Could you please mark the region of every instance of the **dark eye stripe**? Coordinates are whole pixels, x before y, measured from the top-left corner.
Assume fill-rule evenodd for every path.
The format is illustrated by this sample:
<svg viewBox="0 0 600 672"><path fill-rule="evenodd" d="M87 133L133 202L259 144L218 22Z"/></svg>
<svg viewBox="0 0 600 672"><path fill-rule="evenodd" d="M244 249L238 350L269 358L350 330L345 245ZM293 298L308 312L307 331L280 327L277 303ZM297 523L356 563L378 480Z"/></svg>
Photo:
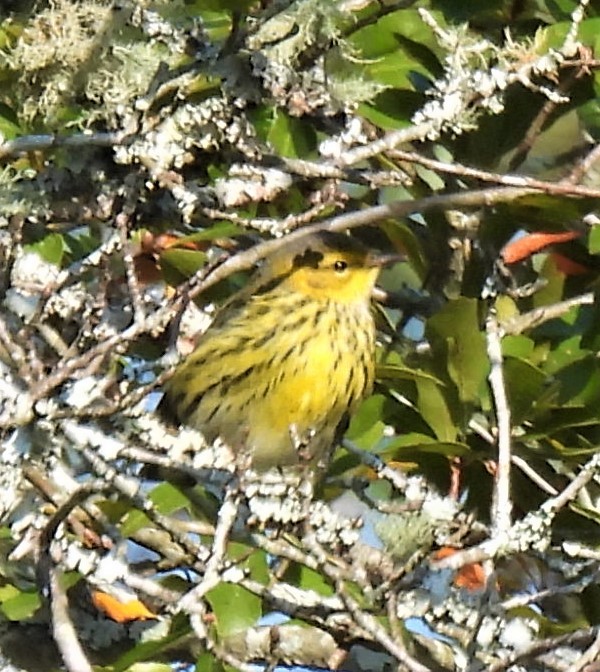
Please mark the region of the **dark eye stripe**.
<svg viewBox="0 0 600 672"><path fill-rule="evenodd" d="M302 254L295 255L293 262L293 266L296 268L301 267L305 267L318 268L321 261L323 260L324 256L321 252L313 250L311 248L307 248Z"/></svg>

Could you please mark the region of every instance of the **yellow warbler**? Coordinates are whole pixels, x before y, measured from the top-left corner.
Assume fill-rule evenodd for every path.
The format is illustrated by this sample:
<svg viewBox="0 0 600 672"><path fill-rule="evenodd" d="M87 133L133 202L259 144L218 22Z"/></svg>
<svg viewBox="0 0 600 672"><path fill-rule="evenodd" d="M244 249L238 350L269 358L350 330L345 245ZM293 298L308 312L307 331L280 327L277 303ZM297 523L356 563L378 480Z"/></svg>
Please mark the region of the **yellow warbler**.
<svg viewBox="0 0 600 672"><path fill-rule="evenodd" d="M299 239L266 258L255 280L226 303L206 332L201 336L194 352L177 368L165 387L166 404L180 421L200 430L210 442L219 436L238 454L243 451L249 455L253 467L260 470L278 466L325 460L347 426L348 419L363 397L371 392L374 378L375 327L370 308L370 296L381 266L400 257L373 253L356 240L340 233L320 232Z"/></svg>

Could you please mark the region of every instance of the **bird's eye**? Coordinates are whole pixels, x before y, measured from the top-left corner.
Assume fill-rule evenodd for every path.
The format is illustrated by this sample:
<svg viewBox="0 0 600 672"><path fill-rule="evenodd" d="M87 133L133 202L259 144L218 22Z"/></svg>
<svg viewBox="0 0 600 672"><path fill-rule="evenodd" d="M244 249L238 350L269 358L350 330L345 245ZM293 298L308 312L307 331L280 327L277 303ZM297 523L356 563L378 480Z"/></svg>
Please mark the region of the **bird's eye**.
<svg viewBox="0 0 600 672"><path fill-rule="evenodd" d="M347 261L341 260L336 260L334 263L334 270L337 272L342 272L347 269L348 265Z"/></svg>

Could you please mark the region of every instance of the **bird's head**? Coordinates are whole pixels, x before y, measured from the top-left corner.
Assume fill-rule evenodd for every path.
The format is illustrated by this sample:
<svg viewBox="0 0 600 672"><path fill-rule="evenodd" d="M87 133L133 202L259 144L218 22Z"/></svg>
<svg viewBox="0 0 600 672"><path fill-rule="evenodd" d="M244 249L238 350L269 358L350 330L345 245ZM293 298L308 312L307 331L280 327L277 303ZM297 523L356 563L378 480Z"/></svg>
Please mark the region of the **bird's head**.
<svg viewBox="0 0 600 672"><path fill-rule="evenodd" d="M268 258L265 265L266 277L281 278L281 289L298 292L317 300L331 300L342 303L368 301L382 266L401 260L402 256L395 254L382 254L371 250L355 239L341 233L323 231L300 238Z"/></svg>

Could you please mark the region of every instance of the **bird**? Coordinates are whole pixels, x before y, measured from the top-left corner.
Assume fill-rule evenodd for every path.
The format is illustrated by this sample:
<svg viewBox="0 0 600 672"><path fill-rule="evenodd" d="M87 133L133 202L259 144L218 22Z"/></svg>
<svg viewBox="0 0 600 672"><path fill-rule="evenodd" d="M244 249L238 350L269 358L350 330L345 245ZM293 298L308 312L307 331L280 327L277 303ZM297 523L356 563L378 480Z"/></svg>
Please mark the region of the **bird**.
<svg viewBox="0 0 600 672"><path fill-rule="evenodd" d="M374 383L376 330L371 308L371 295L381 267L402 259L399 255L376 252L350 236L339 232L321 231L300 237L266 257L255 278L223 305L210 326L200 337L193 352L178 365L165 385L163 404L179 423L198 429L210 443L219 436L236 455L246 455L253 470L260 471L291 465L306 464L323 468L361 401L372 392Z"/></svg>

